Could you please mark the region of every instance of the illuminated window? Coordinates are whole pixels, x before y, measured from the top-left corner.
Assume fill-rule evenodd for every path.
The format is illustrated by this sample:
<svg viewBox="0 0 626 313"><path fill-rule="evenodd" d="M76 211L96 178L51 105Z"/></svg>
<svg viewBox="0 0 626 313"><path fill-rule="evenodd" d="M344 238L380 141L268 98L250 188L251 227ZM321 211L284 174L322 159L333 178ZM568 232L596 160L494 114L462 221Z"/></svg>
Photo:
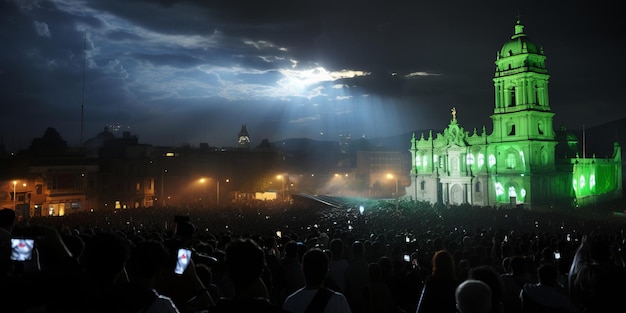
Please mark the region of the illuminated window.
<svg viewBox="0 0 626 313"><path fill-rule="evenodd" d="M589 180L589 188L592 189L595 185L595 175L593 174L591 174Z"/></svg>
<svg viewBox="0 0 626 313"><path fill-rule="evenodd" d="M478 154L477 163L479 168L483 166L485 161L485 158L483 154L481 153Z"/></svg>
<svg viewBox="0 0 626 313"><path fill-rule="evenodd" d="M423 156L423 160L422 164L424 168L425 167L428 165L428 161L427 156Z"/></svg>
<svg viewBox="0 0 626 313"><path fill-rule="evenodd" d="M511 186L508 189L509 198L510 197L515 197L515 198L517 197L517 193L516 192L515 187Z"/></svg>
<svg viewBox="0 0 626 313"><path fill-rule="evenodd" d="M415 159L415 164L416 166L420 166L421 164L421 158L420 156L416 156Z"/></svg>
<svg viewBox="0 0 626 313"><path fill-rule="evenodd" d="M466 162L469 166L470 165L474 164L474 158L473 154L468 154L466 157Z"/></svg>
<svg viewBox="0 0 626 313"><path fill-rule="evenodd" d="M579 185L581 189L585 187L586 183L585 177L582 174L579 179L579 183L580 181Z"/></svg>
<svg viewBox="0 0 626 313"><path fill-rule="evenodd" d="M495 186L496 196L499 196L504 194L504 189L501 183L497 182L496 181Z"/></svg>
<svg viewBox="0 0 626 313"><path fill-rule="evenodd" d="M508 153L507 156L506 161L506 165L507 169L514 169L516 165L516 158L514 153Z"/></svg>
<svg viewBox="0 0 626 313"><path fill-rule="evenodd" d="M492 166L496 165L496 159L494 155L492 154L490 155L489 156L489 167L494 167Z"/></svg>

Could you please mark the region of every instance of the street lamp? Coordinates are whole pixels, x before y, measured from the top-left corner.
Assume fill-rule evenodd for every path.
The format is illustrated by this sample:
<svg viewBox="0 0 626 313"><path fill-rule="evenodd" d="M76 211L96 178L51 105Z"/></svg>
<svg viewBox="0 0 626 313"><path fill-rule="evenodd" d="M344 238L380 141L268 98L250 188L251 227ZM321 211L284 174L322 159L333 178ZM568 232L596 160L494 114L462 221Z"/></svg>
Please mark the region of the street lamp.
<svg viewBox="0 0 626 313"><path fill-rule="evenodd" d="M394 195L396 204L396 211L398 208L398 176L390 173L388 175L387 173L387 178L391 179L394 178L395 178L395 191Z"/></svg>
<svg viewBox="0 0 626 313"><path fill-rule="evenodd" d="M282 184L282 200L285 201L285 180L283 175L277 175L277 178L281 180Z"/></svg>
<svg viewBox="0 0 626 313"><path fill-rule="evenodd" d="M16 211L16 187L17 181L13 181L13 193L14 207L14 211Z"/></svg>
<svg viewBox="0 0 626 313"><path fill-rule="evenodd" d="M167 169L163 169L161 173L161 192L160 196L162 197L162 205L164 208L165 204L164 185L164 173L167 173L168 171Z"/></svg>
<svg viewBox="0 0 626 313"><path fill-rule="evenodd" d="M16 199L17 201L16 192L17 180L14 180L13 183L13 199L14 205L13 207L14 211L17 209L16 204L17 206ZM28 185L25 183L23 183L22 186L25 187Z"/></svg>

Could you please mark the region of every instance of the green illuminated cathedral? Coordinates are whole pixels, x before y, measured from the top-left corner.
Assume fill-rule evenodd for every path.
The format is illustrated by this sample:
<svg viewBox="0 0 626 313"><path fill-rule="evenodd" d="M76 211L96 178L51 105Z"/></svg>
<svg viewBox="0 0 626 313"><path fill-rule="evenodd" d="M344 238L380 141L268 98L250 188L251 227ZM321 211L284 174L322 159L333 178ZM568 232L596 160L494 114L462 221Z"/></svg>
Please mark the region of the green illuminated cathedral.
<svg viewBox="0 0 626 313"><path fill-rule="evenodd" d="M466 204L482 206L522 206L526 208L560 206L583 206L621 197L622 182L621 147L614 143L612 158L585 157L578 152L578 140L575 136L563 130L555 132L553 126L554 113L550 109L548 89L549 75L545 65L546 57L541 46L534 43L524 32L524 28L518 19L513 36L498 50L494 77L495 105L491 118L493 122L493 132L487 134L484 126L480 134L475 129L471 133L460 126L455 107L451 112L452 120L442 133L413 136L410 149L412 159L411 176L411 185L406 188L406 198L453 205Z"/></svg>

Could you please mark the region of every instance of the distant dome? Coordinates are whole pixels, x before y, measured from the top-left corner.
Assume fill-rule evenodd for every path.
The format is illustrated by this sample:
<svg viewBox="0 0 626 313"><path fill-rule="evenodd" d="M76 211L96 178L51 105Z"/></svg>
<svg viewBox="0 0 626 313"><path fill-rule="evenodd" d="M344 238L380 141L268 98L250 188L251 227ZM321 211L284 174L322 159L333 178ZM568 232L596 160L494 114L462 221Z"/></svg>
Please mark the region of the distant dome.
<svg viewBox="0 0 626 313"><path fill-rule="evenodd" d="M555 138L557 141L564 142L578 142L578 136L573 132L566 129L565 127L561 126L561 128L555 132Z"/></svg>
<svg viewBox="0 0 626 313"><path fill-rule="evenodd" d="M535 54L544 54L541 46L535 44L524 32L524 26L518 20L515 26L515 33L508 42L505 43L501 49L499 55L500 58L507 57L522 54L530 53Z"/></svg>
<svg viewBox="0 0 626 313"><path fill-rule="evenodd" d="M105 127L103 131L99 133L94 137L87 140L84 144L85 147L89 156L97 156L99 147L100 148L103 146L105 142L112 140L116 137L114 134L108 130L108 127Z"/></svg>

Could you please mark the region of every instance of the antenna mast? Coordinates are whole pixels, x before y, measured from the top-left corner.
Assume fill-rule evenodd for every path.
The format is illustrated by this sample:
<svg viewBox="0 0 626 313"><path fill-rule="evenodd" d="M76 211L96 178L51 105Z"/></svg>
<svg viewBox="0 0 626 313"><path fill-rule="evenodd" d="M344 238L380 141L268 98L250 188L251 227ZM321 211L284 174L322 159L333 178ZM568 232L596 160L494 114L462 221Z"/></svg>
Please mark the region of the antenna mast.
<svg viewBox="0 0 626 313"><path fill-rule="evenodd" d="M583 124L582 132L583 138L582 150L583 158L584 159L586 155L586 140L585 125Z"/></svg>
<svg viewBox="0 0 626 313"><path fill-rule="evenodd" d="M86 61L86 32L84 33L83 54L83 65L82 86L82 96L81 109L80 120L81 118L80 125L80 140L79 145L81 146L83 145L83 141L84 119L84 111L85 89L85 83Z"/></svg>

